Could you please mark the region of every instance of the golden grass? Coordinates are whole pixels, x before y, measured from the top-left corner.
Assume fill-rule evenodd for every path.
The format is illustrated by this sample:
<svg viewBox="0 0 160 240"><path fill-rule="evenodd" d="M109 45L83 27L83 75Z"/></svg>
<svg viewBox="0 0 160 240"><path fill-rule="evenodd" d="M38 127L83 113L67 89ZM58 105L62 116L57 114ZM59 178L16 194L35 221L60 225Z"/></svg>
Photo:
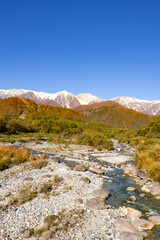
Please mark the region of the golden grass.
<svg viewBox="0 0 160 240"><path fill-rule="evenodd" d="M136 158L135 156L136 162L138 167L142 169L146 169L148 173L154 180L159 181L160 181L160 140L157 139L157 141L152 141L151 138L149 144L147 139L144 143L139 145L136 151Z"/></svg>
<svg viewBox="0 0 160 240"><path fill-rule="evenodd" d="M18 148L14 146L0 146L0 171L2 171L15 165L17 165L26 162L30 160L31 154L26 148Z"/></svg>

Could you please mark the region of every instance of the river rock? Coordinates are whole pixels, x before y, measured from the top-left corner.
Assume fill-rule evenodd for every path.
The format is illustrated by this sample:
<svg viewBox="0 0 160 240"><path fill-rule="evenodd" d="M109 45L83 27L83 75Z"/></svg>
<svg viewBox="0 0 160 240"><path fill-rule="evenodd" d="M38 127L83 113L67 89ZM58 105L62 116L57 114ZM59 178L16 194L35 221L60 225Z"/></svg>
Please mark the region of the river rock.
<svg viewBox="0 0 160 240"><path fill-rule="evenodd" d="M4 198L6 198L10 196L11 194L11 192L9 191L5 191L4 194Z"/></svg>
<svg viewBox="0 0 160 240"><path fill-rule="evenodd" d="M45 175L43 175L42 178L50 178L54 175L47 174Z"/></svg>
<svg viewBox="0 0 160 240"><path fill-rule="evenodd" d="M28 229L26 230L25 230L23 234L23 238L27 238L31 237L34 232L34 230L32 229Z"/></svg>
<svg viewBox="0 0 160 240"><path fill-rule="evenodd" d="M133 187L129 187L125 190L130 191L135 191L137 189Z"/></svg>
<svg viewBox="0 0 160 240"><path fill-rule="evenodd" d="M97 189L99 190L94 190L92 193L92 195L96 198L106 199L110 193L109 192L107 189Z"/></svg>
<svg viewBox="0 0 160 240"><path fill-rule="evenodd" d="M76 166L75 166L74 170L77 171L85 172L86 171L86 167L84 165L80 165L80 164Z"/></svg>
<svg viewBox="0 0 160 240"><path fill-rule="evenodd" d="M91 182L89 178L87 177L81 177L80 180L85 182L86 183L90 184L89 183Z"/></svg>
<svg viewBox="0 0 160 240"><path fill-rule="evenodd" d="M47 231L49 227L50 226L46 223L42 223L42 224L35 227L34 229L34 233L41 233L39 232Z"/></svg>
<svg viewBox="0 0 160 240"><path fill-rule="evenodd" d="M96 198L93 198L89 200L85 203L85 206L91 209L100 210L107 208L106 207L106 206L105 202L100 199Z"/></svg>
<svg viewBox="0 0 160 240"><path fill-rule="evenodd" d="M96 167L90 167L89 170L90 171L96 174L104 174L106 172L103 170L99 169Z"/></svg>
<svg viewBox="0 0 160 240"><path fill-rule="evenodd" d="M47 240L51 239L52 235L52 233L49 229L48 231L42 233L42 239Z"/></svg>
<svg viewBox="0 0 160 240"><path fill-rule="evenodd" d="M26 181L32 181L34 179L31 177L27 177L22 180Z"/></svg>
<svg viewBox="0 0 160 240"><path fill-rule="evenodd" d="M5 200L1 201L0 202L0 209L5 210L7 208L8 204Z"/></svg>
<svg viewBox="0 0 160 240"><path fill-rule="evenodd" d="M160 195L160 186L156 186L152 188L151 193L151 194L157 196L155 195Z"/></svg>
<svg viewBox="0 0 160 240"><path fill-rule="evenodd" d="M155 225L151 222L147 220L143 219L135 219L134 221L133 219L133 223L132 221L133 225L137 228L140 227L146 230L149 230L153 228L154 226Z"/></svg>
<svg viewBox="0 0 160 240"><path fill-rule="evenodd" d="M121 235L121 240L143 240L143 237L140 235L136 233L124 232L122 232Z"/></svg>
<svg viewBox="0 0 160 240"><path fill-rule="evenodd" d="M133 202L137 201L136 200L136 197L134 196L130 196L129 200Z"/></svg>
<svg viewBox="0 0 160 240"><path fill-rule="evenodd" d="M110 179L107 181L111 183L114 181Z"/></svg>
<svg viewBox="0 0 160 240"><path fill-rule="evenodd" d="M135 210L133 208L122 206L124 207L120 207L119 209L122 214L126 216L127 216L127 215L130 211Z"/></svg>
<svg viewBox="0 0 160 240"><path fill-rule="evenodd" d="M143 217L142 216L142 212L134 209L132 209L132 210L128 212L127 217L128 218L135 219Z"/></svg>
<svg viewBox="0 0 160 240"><path fill-rule="evenodd" d="M144 186L140 189L144 192L145 192L149 193L150 191L150 189Z"/></svg>
<svg viewBox="0 0 160 240"><path fill-rule="evenodd" d="M78 205L83 204L83 200L80 198L73 200L72 203L74 205Z"/></svg>
<svg viewBox="0 0 160 240"><path fill-rule="evenodd" d="M146 177L146 173L142 170L138 170L137 175L140 179L141 177L141 179Z"/></svg>
<svg viewBox="0 0 160 240"><path fill-rule="evenodd" d="M160 225L160 215L158 216L152 216L147 219L150 221L155 225Z"/></svg>
<svg viewBox="0 0 160 240"><path fill-rule="evenodd" d="M136 229L132 223L127 220L118 220L115 222L115 226L119 231L124 232L134 233L138 234L142 235L141 234L138 229Z"/></svg>
<svg viewBox="0 0 160 240"><path fill-rule="evenodd" d="M141 198L145 198L146 196L147 195L143 193L139 195Z"/></svg>

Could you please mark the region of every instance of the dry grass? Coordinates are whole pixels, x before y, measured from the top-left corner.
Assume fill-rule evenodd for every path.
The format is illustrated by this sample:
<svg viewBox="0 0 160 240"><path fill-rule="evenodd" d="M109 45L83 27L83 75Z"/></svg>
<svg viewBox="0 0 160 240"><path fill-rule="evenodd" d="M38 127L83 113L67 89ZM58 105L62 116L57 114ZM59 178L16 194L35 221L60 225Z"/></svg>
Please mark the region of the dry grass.
<svg viewBox="0 0 160 240"><path fill-rule="evenodd" d="M0 146L0 171L2 171L15 165L16 165L29 161L31 157L31 153L25 148L19 148L19 149L13 146Z"/></svg>
<svg viewBox="0 0 160 240"><path fill-rule="evenodd" d="M36 169L40 169L46 166L47 166L47 160L43 160L38 159L30 161L30 165L31 167Z"/></svg>
<svg viewBox="0 0 160 240"><path fill-rule="evenodd" d="M160 141L158 140L152 142L150 139L150 142L146 141L145 143L145 141L139 145L136 151L136 155L135 156L136 162L139 168L144 169L146 169L148 173L154 180L159 181L160 181Z"/></svg>

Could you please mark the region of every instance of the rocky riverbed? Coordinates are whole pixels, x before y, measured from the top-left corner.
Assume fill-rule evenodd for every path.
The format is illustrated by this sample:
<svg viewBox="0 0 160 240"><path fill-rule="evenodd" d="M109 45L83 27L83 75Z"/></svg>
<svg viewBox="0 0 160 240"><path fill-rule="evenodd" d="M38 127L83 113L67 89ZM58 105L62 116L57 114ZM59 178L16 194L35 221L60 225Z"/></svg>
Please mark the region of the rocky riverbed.
<svg viewBox="0 0 160 240"><path fill-rule="evenodd" d="M116 174L113 170L122 168L126 174L133 175L137 182L145 184L142 187L148 188L151 193L160 187L141 173L138 178L132 163L134 150L127 145L121 146L116 142L114 142L115 150L109 152L104 150L100 152L88 146L54 144L43 142L42 144L26 143L25 147L40 155L43 153L48 154L47 165L41 168L35 168L30 166L30 162L13 167L0 173L0 239L81 239L111 239L115 240L122 239L143 239L147 234L146 229L144 225L148 224L148 229L152 229L154 225L160 224L157 213L156 219L152 218L147 222L137 221L144 219L144 213L134 209L134 204L132 207L124 206L120 203L116 204L109 204L112 200L110 188L116 180ZM160 193L156 192L155 196L158 200ZM109 192L105 186L108 186ZM123 147L123 151L119 150ZM145 177L147 179L144 183Z"/></svg>

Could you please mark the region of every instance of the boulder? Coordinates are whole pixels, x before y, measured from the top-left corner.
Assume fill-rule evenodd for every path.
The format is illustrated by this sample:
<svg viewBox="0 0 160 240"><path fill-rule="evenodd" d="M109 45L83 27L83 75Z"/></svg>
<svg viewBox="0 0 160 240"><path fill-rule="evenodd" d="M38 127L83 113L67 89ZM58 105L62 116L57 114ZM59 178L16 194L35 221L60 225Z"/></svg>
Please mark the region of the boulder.
<svg viewBox="0 0 160 240"><path fill-rule="evenodd" d="M122 232L121 235L121 240L143 240L143 237L140 235L136 233L124 232Z"/></svg>
<svg viewBox="0 0 160 240"><path fill-rule="evenodd" d="M160 215L158 216L152 216L147 219L150 221L155 225L160 225Z"/></svg>
<svg viewBox="0 0 160 240"><path fill-rule="evenodd" d="M118 220L115 222L115 226L119 231L124 232L135 233L141 235L140 231L139 230L135 228L133 224L127 220Z"/></svg>
<svg viewBox="0 0 160 240"><path fill-rule="evenodd" d="M157 196L155 195L160 195L160 186L156 186L152 188L151 193L151 194Z"/></svg>
<svg viewBox="0 0 160 240"><path fill-rule="evenodd" d="M85 204L85 206L91 209L100 210L105 209L107 207L105 203L105 202L100 199L96 198L91 198L93 199L89 199Z"/></svg>
<svg viewBox="0 0 160 240"><path fill-rule="evenodd" d="M89 183L91 182L89 178L87 177L81 177L80 180L85 182L86 183L90 184Z"/></svg>
<svg viewBox="0 0 160 240"><path fill-rule="evenodd" d="M134 209L132 209L132 210L128 212L127 217L128 218L135 219L143 217L142 216L142 212Z"/></svg>
<svg viewBox="0 0 160 240"><path fill-rule="evenodd" d="M151 222L147 220L143 219L137 219L133 220L132 224L133 224L135 228L139 228L140 227L144 229L145 230L149 230L153 228L154 226L155 225Z"/></svg>
<svg viewBox="0 0 160 240"><path fill-rule="evenodd" d="M92 193L92 195L96 198L106 199L110 193L109 192L107 189L97 189L99 190L94 190Z"/></svg>

